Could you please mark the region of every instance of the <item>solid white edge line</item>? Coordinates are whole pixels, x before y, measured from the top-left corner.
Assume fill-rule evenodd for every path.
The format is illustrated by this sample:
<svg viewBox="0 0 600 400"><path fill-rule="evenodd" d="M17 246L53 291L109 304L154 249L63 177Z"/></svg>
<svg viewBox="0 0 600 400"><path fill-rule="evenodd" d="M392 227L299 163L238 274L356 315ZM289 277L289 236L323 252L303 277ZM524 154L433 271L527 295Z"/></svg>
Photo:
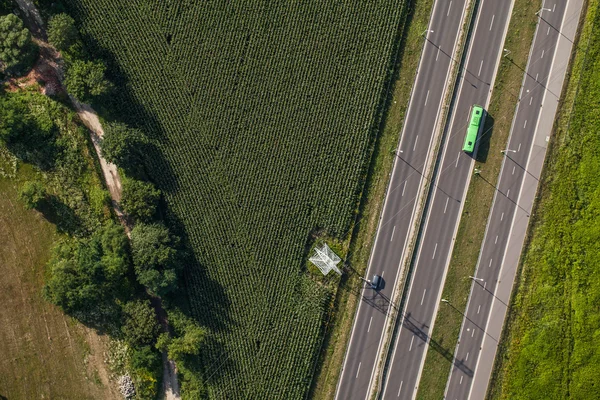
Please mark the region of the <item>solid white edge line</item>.
<svg viewBox="0 0 600 400"><path fill-rule="evenodd" d="M502 51L500 51L497 60L492 79L490 82L490 87L491 87L488 98L486 108L490 101L493 89L493 84L494 84L502 55ZM508 17L504 29L502 43L503 45L505 43L508 30L509 27L515 0L511 0L510 8L508 11ZM444 392L444 399L447 395L447 393L452 377L452 370L454 363L452 364ZM472 293L472 288L476 282L472 282L466 309L465 308L465 312L468 313L469 306ZM463 319L459 333L459 341L464 328L465 319ZM484 235L484 240L487 233L489 225L489 220L486 226L486 232ZM459 342L457 340L457 345L454 354L456 355L458 351ZM476 266L478 266L480 262L481 252L480 252ZM501 172L504 165L504 162L501 168ZM462 207L461 212L459 215L462 215ZM523 90L521 87L521 91ZM521 95L520 93L519 99Z"/></svg>
<svg viewBox="0 0 600 400"><path fill-rule="evenodd" d="M404 121L402 131L396 148L400 149L404 140L406 131L406 121L410 116L414 101L415 89L418 85L422 76L420 72L422 68L426 52L432 47L427 45L428 41L424 40L423 46L415 80L410 94L408 107ZM388 196L398 164L398 159L395 157L390 179L384 195L385 199L383 208L379 216L378 226L374 242L369 257L368 265L365 273L365 277L369 276L371 272L373 255L376 251L378 239L381 230L381 226L386 209L388 205L389 196ZM359 304L353 318L351 335L345 350L344 360L338 381L336 386L336 390L334 400L338 400L339 393L345 374L349 351L352 346L355 330L356 332L356 320L360 313L363 301L359 301ZM428 27L429 29L431 24L439 7L433 7L431 16L429 22ZM415 203L410 220L410 227L414 218ZM381 345L381 341L385 332L382 329L380 342L378 346L378 352ZM392 287L395 287L398 272L397 271ZM374 362L378 363L379 355ZM368 397L370 389L367 389L367 397Z"/></svg>
<svg viewBox="0 0 600 400"><path fill-rule="evenodd" d="M391 376L391 373L398 343L399 343L402 330L401 329L395 340L394 347L391 360L389 364L390 366L387 376ZM467 2L465 2L459 22L461 27L463 26ZM407 298L409 298L411 293L413 280L416 270L413 272L407 294ZM452 50L453 55L455 52L459 37L459 32L457 32L454 44ZM450 61L444 82L448 82L448 77L452 68L452 64ZM436 117L436 124L433 126L437 126L437 122L439 119L440 113L442 106L441 100L438 109L438 114ZM384 397L387 389L387 380L383 385L382 397ZM448 85L447 84L440 98L443 100L448 89ZM429 28L434 18L435 12L438 8L435 8L428 26ZM434 134L432 135L429 145L430 149ZM403 314L399 317L401 318L400 323L403 321ZM406 307L406 303L405 306L401 311L403 313ZM413 88L416 87L416 82ZM420 183L422 183L422 179ZM413 213L414 215L414 208Z"/></svg>
<svg viewBox="0 0 600 400"><path fill-rule="evenodd" d="M416 380L415 388L411 398L415 400L424 365L429 346L425 345ZM439 289L432 316L432 320L429 327L429 332L433 332L434 327L443 289L441 286ZM447 275L449 262L452 252L453 245L451 244L447 259L445 265L444 272L442 278L442 287ZM483 0L479 8L474 27L473 32L476 32L480 21L484 0ZM464 206L464 200L467 194L468 184L464 188L460 207L457 215L461 216ZM465 65L468 65L474 40L469 43L465 60ZM445 142L440 165L443 166L448 146L450 141ZM423 232L426 232L432 207L430 207L426 220ZM453 243L457 233L460 217L456 223L452 238ZM464 83L465 79L461 79L457 96L459 99ZM453 112L448 125L451 131L456 113ZM418 261L421 253L420 249L415 264L415 272L418 265ZM434 202L437 191L435 191L431 200L431 205ZM436 175L435 185L437 185L441 175ZM470 169L471 171L476 159L472 159ZM428 335L426 344L430 343ZM515 0L511 0L511 10L513 1ZM496 65L497 70L499 58ZM502 52L498 52L500 57ZM469 174L469 180L472 174ZM487 102L489 102L489 97Z"/></svg>
<svg viewBox="0 0 600 400"><path fill-rule="evenodd" d="M496 285L494 292L494 296L490 305L490 311L484 328L486 332L491 318L491 311L493 307L496 300L496 295L499 285ZM549 70L548 79L548 83L552 75L552 71L556 60L556 56L558 48L558 43L562 37L558 34L556 48L553 56L553 60ZM529 163L534 146L535 134L537 131L539 124L540 119L538 116L538 121L536 125L536 129L534 131L534 139L531 146L527 161L526 166L527 167ZM570 0L566 0L565 9L560 27L562 33L565 18L567 13L568 7ZM477 369L481 352L479 352L475 365L473 372L473 377L471 382L474 382L476 377ZM508 247L508 241L502 260L500 268L498 274L499 278L501 275L504 263L503 262L505 258ZM526 176L524 175L520 190L519 196L517 200L517 205L520 199L523 192L523 187L525 180ZM516 213L517 213L519 207L515 207L515 211L509 232L512 232L513 227ZM481 347L483 349L486 339L486 335L484 335L482 340ZM471 384L468 398L470 398L473 389L473 385ZM543 96L541 104L544 104L544 102L547 91L544 91L544 96ZM527 72L529 65L529 57L528 59L528 64L525 69ZM487 384L489 387L489 378ZM539 18L538 20L538 28L539 26ZM536 38L534 36L534 44ZM521 253L522 249L523 244L521 246ZM541 111L539 111L540 115L541 117ZM511 129L511 136L512 134L512 127ZM537 28L536 30L536 36L537 34ZM526 72L524 75L526 76ZM572 45L571 50L572 52ZM516 118L516 112L515 115ZM539 183L538 186L539 189ZM512 289L511 292L512 295Z"/></svg>

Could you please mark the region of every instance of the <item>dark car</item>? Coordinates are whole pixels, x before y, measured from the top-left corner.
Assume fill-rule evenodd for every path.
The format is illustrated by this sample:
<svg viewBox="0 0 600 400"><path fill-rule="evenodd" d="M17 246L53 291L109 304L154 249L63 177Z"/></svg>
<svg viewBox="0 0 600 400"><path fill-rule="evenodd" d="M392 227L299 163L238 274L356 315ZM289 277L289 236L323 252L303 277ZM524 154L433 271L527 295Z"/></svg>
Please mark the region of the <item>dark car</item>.
<svg viewBox="0 0 600 400"><path fill-rule="evenodd" d="M383 284L383 278L379 275L374 275L370 283L371 284L371 288L377 291L381 289Z"/></svg>

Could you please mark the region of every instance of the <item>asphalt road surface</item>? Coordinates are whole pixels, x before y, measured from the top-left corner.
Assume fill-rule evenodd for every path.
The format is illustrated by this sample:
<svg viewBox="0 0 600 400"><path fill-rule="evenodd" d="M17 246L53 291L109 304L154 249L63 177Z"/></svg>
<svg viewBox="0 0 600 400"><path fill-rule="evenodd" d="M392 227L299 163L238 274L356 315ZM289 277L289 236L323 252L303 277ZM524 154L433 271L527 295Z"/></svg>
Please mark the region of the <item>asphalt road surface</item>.
<svg viewBox="0 0 600 400"><path fill-rule="evenodd" d="M484 399L486 392L495 355L525 234L545 155L547 139L550 134L579 16L583 0L545 0L540 14L531 16L532 21L538 19L538 24L520 95L520 99L514 119L502 169L479 258L476 274L474 278L451 373L446 390L446 399ZM493 303L499 308L497 312L491 313ZM485 171L481 171L481 179L485 179ZM484 343L488 345L486 351L482 351ZM484 365L483 371L478 371L480 364ZM505 285L499 288L499 281ZM449 312L463 312L456 309ZM563 45L558 46L560 39Z"/></svg>
<svg viewBox="0 0 600 400"><path fill-rule="evenodd" d="M386 378L383 395L383 399L413 399L416 395L426 353L431 346L431 351L442 351L429 337L437 310L462 210L462 206L474 164L473 158L461 151L472 105L487 106L502 51L513 2L509 0L483 0L479 3L475 25L470 42L464 69L461 71L459 88L455 104L452 111L443 154L438 168L428 211L423 229L406 304ZM463 364L459 369L467 375L472 375L473 371ZM443 37L434 34L428 39L434 44Z"/></svg>
<svg viewBox="0 0 600 400"><path fill-rule="evenodd" d="M422 173L429 153L446 90L449 73L454 62L451 58L454 53L465 12L465 0L436 0L429 26L423 37L424 46L399 145L374 246L367 270L367 280L376 273L384 278L385 286L377 293L365 286L362 293L336 393L336 400L365 399L368 394L379 355L392 295L398 276L410 229L413 222L416 199L423 183Z"/></svg>

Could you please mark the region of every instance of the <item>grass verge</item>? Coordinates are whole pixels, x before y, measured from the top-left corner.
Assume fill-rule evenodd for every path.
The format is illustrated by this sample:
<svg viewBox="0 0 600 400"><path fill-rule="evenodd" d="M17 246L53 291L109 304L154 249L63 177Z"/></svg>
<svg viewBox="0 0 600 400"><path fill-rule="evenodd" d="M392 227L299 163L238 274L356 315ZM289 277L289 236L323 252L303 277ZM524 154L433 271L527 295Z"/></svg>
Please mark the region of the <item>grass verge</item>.
<svg viewBox="0 0 600 400"><path fill-rule="evenodd" d="M42 293L45 266L53 242L59 238L55 226L46 220L39 212L26 210L17 197L18 188L22 182L33 178L34 173L29 165L24 165L7 175L6 170L12 169L12 160L4 160L8 153L2 148L0 153L0 194L0 264L2 272L0 276L0 302L2 309L0 316L0 399L116 399L121 396L108 385L108 374L103 358L106 340L64 314L44 299Z"/></svg>
<svg viewBox="0 0 600 400"><path fill-rule="evenodd" d="M382 132L378 138L374 151L372 163L364 190L363 197L347 260L350 273L343 276L336 295L333 314L329 323L330 329L326 335L318 365L308 397L314 399L333 399L351 332L353 320L360 296L361 278L364 275L372 248L394 159L393 152L397 146L423 46L422 32L427 28L433 0L409 0L405 32L401 38L399 62L395 68L400 71L394 82L392 96Z"/></svg>
<svg viewBox="0 0 600 400"><path fill-rule="evenodd" d="M526 64L536 25L535 13L541 6L541 1L516 0L514 6L504 47L511 50L510 59L502 58L494 85L494 89L488 110L489 118L487 118L479 148L476 167L480 169L483 179L475 179L470 183L462 215L469 217L461 219L442 296L460 310L465 309L471 284L468 276L473 274L476 265L495 191L494 187L500 172L503 157L500 151L506 146L523 76L523 69ZM428 351L417 396L419 400L439 399L443 397L462 320L462 314L440 306L431 339L436 345L435 351Z"/></svg>
<svg viewBox="0 0 600 400"><path fill-rule="evenodd" d="M600 22L600 1L590 0L584 9L585 19L576 47L567 85L563 95L549 148L537 202L534 206L533 221L527 237L508 316L503 332L488 394L489 399L523 398L534 399L559 398L599 398L598 376L600 357L596 343L600 324L598 306L600 287L598 283L598 237L595 233L598 222L598 165L597 156L600 146L598 139L598 109L596 105L599 91L600 42L597 32Z"/></svg>

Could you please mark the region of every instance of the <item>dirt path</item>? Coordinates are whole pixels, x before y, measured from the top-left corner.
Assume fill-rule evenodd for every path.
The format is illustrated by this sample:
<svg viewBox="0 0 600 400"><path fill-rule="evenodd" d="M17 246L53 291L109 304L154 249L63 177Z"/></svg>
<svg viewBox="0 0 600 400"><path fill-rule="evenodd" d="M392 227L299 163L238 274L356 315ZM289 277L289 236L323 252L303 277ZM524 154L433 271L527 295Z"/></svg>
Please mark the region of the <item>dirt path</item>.
<svg viewBox="0 0 600 400"><path fill-rule="evenodd" d="M90 130L90 135L95 149L98 156L107 187L110 193L114 208L119 218L123 223L128 231L129 226L125 223L123 213L119 205L121 199L122 189L121 180L116 165L107 162L102 156L100 147L100 143L104 135L104 131L97 115L89 105L78 102L75 98L71 97L72 103L84 125Z"/></svg>
<svg viewBox="0 0 600 400"><path fill-rule="evenodd" d="M104 135L102 126L96 113L89 105L79 102L69 95L75 110L84 124L89 129L91 139L99 160L106 184L110 194L114 211L130 237L130 226L119 204L122 192L122 183L116 165L107 162L102 156L100 143ZM24 17L24 21L34 36L34 40L40 48L40 57L39 68L52 70L60 85L62 85L63 73L61 55L45 41L47 37L42 19L38 10L31 0L16 0ZM163 377L162 398L166 400L181 400L180 391L175 363L168 359L166 352L162 352L163 366ZM168 330L166 318L160 318L160 322L164 329ZM160 305L157 311L157 315L167 315Z"/></svg>

